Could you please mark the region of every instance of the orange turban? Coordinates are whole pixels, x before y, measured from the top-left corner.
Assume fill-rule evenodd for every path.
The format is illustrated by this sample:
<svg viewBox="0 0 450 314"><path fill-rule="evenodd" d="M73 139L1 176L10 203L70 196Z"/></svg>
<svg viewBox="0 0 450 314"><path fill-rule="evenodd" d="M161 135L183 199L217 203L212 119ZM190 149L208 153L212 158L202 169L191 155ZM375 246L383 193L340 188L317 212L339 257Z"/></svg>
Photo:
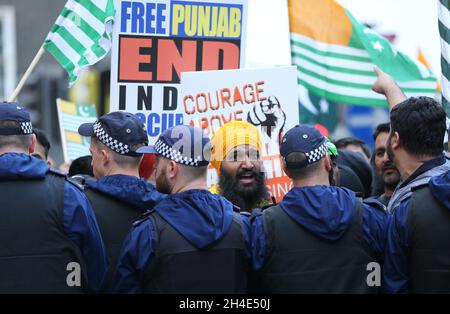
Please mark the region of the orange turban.
<svg viewBox="0 0 450 314"><path fill-rule="evenodd" d="M262 145L261 136L259 130L253 125L247 122L241 121L233 121L225 124L214 134L211 141L212 143L212 154L211 163L217 171L220 171L221 164L222 162L231 150L240 145L247 145L252 146L261 152Z"/></svg>

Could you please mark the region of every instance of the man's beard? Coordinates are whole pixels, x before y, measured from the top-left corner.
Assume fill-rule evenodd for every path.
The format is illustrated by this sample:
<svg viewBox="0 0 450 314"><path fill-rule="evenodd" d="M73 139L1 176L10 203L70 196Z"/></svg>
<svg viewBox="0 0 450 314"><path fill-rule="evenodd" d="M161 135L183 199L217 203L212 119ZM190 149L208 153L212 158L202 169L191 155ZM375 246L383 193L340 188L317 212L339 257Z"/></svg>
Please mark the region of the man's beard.
<svg viewBox="0 0 450 314"><path fill-rule="evenodd" d="M160 171L162 172L158 173L155 179L155 183L157 191L161 193L167 194L171 194L171 187L166 177L165 172L166 171Z"/></svg>
<svg viewBox="0 0 450 314"><path fill-rule="evenodd" d="M387 162L383 165L382 176L381 175L383 182L384 186L391 190L395 189L398 184L400 180L400 175L398 171L395 167L393 163L394 162L388 161L390 162ZM384 175L385 168L387 168L392 171L392 173L388 175Z"/></svg>
<svg viewBox="0 0 450 314"><path fill-rule="evenodd" d="M264 182L264 172L256 172L255 170L249 171L238 171L235 176L232 175L222 170L220 175L219 184L222 196L223 196L236 206L240 207L240 210L250 212L263 200L267 198L269 194L266 186ZM254 176L254 182L250 185L242 185L239 181L243 174L248 174L250 173Z"/></svg>
<svg viewBox="0 0 450 314"><path fill-rule="evenodd" d="M389 160L395 164L394 160L395 156L395 155L392 149L391 144L391 134L389 134L386 145L386 152L388 156Z"/></svg>

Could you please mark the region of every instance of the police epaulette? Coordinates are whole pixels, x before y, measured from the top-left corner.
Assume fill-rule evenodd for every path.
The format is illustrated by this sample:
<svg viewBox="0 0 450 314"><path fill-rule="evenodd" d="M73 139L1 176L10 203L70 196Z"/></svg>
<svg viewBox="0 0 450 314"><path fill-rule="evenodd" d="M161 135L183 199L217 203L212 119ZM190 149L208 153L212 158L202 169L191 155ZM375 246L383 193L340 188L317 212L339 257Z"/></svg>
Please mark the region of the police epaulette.
<svg viewBox="0 0 450 314"><path fill-rule="evenodd" d="M425 182L427 183L423 183L419 185L411 187L411 191L413 192L422 188L427 187L429 186L429 182Z"/></svg>
<svg viewBox="0 0 450 314"><path fill-rule="evenodd" d="M144 213L141 216L138 220L133 223L133 227L139 226L142 223L147 220L150 215L156 210L152 209L150 210L148 210Z"/></svg>

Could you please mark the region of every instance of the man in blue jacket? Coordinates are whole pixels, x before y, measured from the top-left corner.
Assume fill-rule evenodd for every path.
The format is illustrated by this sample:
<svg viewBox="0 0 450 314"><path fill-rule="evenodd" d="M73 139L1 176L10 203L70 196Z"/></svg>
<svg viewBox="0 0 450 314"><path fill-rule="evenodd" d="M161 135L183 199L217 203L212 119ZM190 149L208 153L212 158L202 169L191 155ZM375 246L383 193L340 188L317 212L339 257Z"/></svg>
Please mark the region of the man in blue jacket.
<svg viewBox="0 0 450 314"><path fill-rule="evenodd" d="M265 293L367 293L379 291L380 273L372 279L369 269L380 269L379 265L384 247L387 216L381 207L369 207L349 189L330 186L329 173L332 169L327 152L327 141L315 128L304 125L299 125L288 131L281 141L280 150L286 174L293 179L294 186L286 195L280 204L264 210L252 219L252 248L254 269L258 274L261 290Z"/></svg>
<svg viewBox="0 0 450 314"><path fill-rule="evenodd" d="M429 182L414 188L411 196L396 209L390 222L386 252L386 265L383 273L386 291L393 293L450 293L450 171L432 178Z"/></svg>
<svg viewBox="0 0 450 314"><path fill-rule="evenodd" d="M425 97L408 99L394 107L391 112L391 130L387 143L387 152L389 159L394 161L400 173L401 181L389 202L388 211L392 213L391 221L388 228L383 277L385 290L390 293L415 293L445 291L450 292L449 287L441 284L441 280L449 277L442 274L449 271L447 263L441 264L436 260L432 263L433 255L442 255L442 259L449 258L448 249L441 251L436 249L445 238L445 234L436 231L443 226L448 226L445 214L427 188L431 178L444 174L450 170L450 161L444 154L443 140L446 129L445 124L445 111L435 100ZM426 230L433 232L432 236L427 234ZM432 243L431 247L427 246Z"/></svg>
<svg viewBox="0 0 450 314"><path fill-rule="evenodd" d="M449 280L445 274L448 270L448 247L440 251L438 247L444 247L441 241L445 241L446 235L436 232L441 226L448 226L444 211L440 207L428 188L431 178L441 175L450 171L450 159L445 156L443 143L446 130L446 115L442 106L433 99L428 97L416 97L406 98L392 77L376 68L378 78L373 87L375 91L385 95L391 108L390 117L390 132L387 140L386 151L389 158L396 166L400 174L400 181L391 198L388 205L388 211L392 214L388 229L383 275L384 289L390 293L414 293L448 291L448 285L442 285L442 280ZM439 259L436 255L443 255ZM432 237L429 232L433 233Z"/></svg>
<svg viewBox="0 0 450 314"><path fill-rule="evenodd" d="M118 268L114 279L113 292L125 293L245 293L247 289L247 272L250 262L249 224L245 217L241 217L237 210L231 203L221 196L210 193L207 189L206 175L211 153L211 143L201 130L190 126L180 125L162 132L154 147L142 147L138 152L157 153L157 160L155 168L156 186L159 192L171 194L147 213L147 217L135 224L125 243L120 256Z"/></svg>
<svg viewBox="0 0 450 314"><path fill-rule="evenodd" d="M107 268L107 259L99 229L93 212L88 201L82 191L76 186L67 181L65 177L51 170L45 162L32 156L36 142L28 112L19 103L0 103L0 293L77 293L98 291L104 279Z"/></svg>
<svg viewBox="0 0 450 314"><path fill-rule="evenodd" d="M109 113L101 117L94 123L84 123L79 128L80 135L91 137L90 149L92 156L92 163L94 175L97 180L89 179L85 181L85 191L95 213L105 244L110 264L110 269L105 285L105 289L109 285L124 240L131 228L133 223L141 218L145 211L154 207L165 195L157 192L154 186L139 177L139 167L143 154L135 152L137 149L148 144L148 139L145 126L138 117L130 113L118 111Z"/></svg>

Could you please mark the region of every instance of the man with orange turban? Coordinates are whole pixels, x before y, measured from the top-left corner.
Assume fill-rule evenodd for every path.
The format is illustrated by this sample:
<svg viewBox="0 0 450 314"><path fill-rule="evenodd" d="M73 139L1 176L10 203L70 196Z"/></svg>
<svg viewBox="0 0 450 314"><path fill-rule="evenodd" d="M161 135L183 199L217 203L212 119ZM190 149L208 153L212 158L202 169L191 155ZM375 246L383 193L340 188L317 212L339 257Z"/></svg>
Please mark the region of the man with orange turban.
<svg viewBox="0 0 450 314"><path fill-rule="evenodd" d="M250 212L257 207L261 207L268 204L269 194L264 182L265 179L261 157L262 149L262 144L260 132L255 126L247 122L239 121L233 121L223 125L212 137L212 154L211 163L217 171L219 175L219 183L211 188L210 191L222 195L235 205L239 207L241 211Z"/></svg>

